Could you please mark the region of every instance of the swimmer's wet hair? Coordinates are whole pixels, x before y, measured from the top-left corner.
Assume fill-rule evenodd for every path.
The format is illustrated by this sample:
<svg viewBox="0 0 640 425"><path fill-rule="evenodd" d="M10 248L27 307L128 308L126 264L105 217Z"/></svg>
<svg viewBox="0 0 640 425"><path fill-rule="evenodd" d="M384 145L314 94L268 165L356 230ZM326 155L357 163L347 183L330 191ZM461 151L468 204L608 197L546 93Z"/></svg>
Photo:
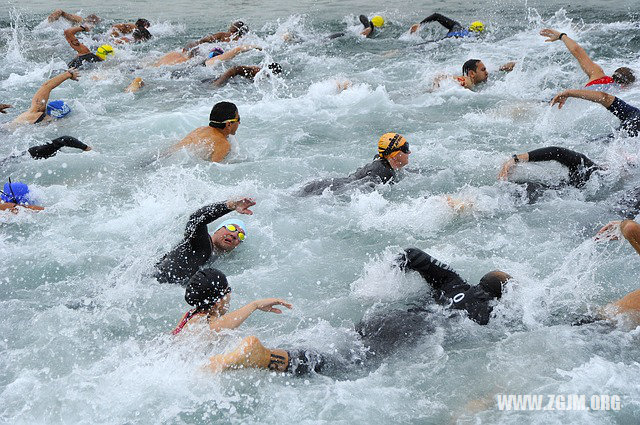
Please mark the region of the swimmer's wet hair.
<svg viewBox="0 0 640 425"><path fill-rule="evenodd" d="M626 67L620 67L613 72L612 79L617 83L623 85L628 85L634 83L636 79L634 73L630 68Z"/></svg>
<svg viewBox="0 0 640 425"><path fill-rule="evenodd" d="M138 28L146 28L150 27L151 24L150 23L147 19L141 18L135 22L135 26Z"/></svg>
<svg viewBox="0 0 640 425"><path fill-rule="evenodd" d="M139 27L134 30L132 35L135 42L136 41L146 41L152 38L152 34L145 28L141 27Z"/></svg>
<svg viewBox="0 0 640 425"><path fill-rule="evenodd" d="M284 71L283 70L280 64L274 62L268 65L268 69L270 69L273 74L280 74Z"/></svg>
<svg viewBox="0 0 640 425"><path fill-rule="evenodd" d="M468 75L469 71L474 71L474 73L477 69L477 64L482 61L478 59L468 59L463 65L462 70L462 74L466 76Z"/></svg>
<svg viewBox="0 0 640 425"><path fill-rule="evenodd" d="M185 301L190 305L196 308L197 311L207 310L221 300L227 294L231 292L226 276L220 270L209 268L198 271L190 278L185 291Z"/></svg>
<svg viewBox="0 0 640 425"><path fill-rule="evenodd" d="M249 29L247 25L242 21L236 21L231 25L230 30L230 32L239 34L238 35L238 36L242 36L249 32Z"/></svg>
<svg viewBox="0 0 640 425"><path fill-rule="evenodd" d="M211 111L209 119L210 121L209 126L220 129L225 128L226 123L223 121L234 119L238 111L237 106L233 103L224 101L218 103L214 105Z"/></svg>

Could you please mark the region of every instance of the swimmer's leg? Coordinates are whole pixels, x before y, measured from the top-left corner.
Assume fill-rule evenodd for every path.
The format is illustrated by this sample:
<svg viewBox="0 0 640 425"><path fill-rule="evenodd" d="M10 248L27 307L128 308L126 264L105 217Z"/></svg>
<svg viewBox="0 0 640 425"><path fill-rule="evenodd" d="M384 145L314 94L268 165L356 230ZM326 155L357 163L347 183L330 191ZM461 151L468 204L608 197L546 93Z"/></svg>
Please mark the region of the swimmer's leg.
<svg viewBox="0 0 640 425"><path fill-rule="evenodd" d="M282 372L286 371L289 363L289 356L287 351L279 349L270 349L263 346L257 337L250 336L243 339L237 348L228 353L218 355L211 357L207 368L213 372L219 372L231 369L252 368L256 368L272 370Z"/></svg>
<svg viewBox="0 0 640 425"><path fill-rule="evenodd" d="M63 147L70 147L85 150L91 150L88 146L72 136L63 136L53 140L49 143L42 145L32 147L28 149L29 154L35 159L45 159L54 156Z"/></svg>
<svg viewBox="0 0 640 425"><path fill-rule="evenodd" d="M128 93L134 93L140 90L145 84L141 77L136 77L125 89L124 91Z"/></svg>

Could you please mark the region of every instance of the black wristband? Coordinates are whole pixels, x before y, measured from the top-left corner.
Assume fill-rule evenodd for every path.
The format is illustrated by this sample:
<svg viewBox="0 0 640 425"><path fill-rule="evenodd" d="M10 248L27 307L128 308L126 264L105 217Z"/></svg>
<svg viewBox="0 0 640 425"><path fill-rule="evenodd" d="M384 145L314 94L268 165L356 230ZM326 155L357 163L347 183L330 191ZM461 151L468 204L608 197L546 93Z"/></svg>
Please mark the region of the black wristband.
<svg viewBox="0 0 640 425"><path fill-rule="evenodd" d="M561 41L562 37L568 35L565 33L561 33L558 38L559 41L560 39Z"/></svg>
<svg viewBox="0 0 640 425"><path fill-rule="evenodd" d="M518 154L513 154L512 157L515 163L516 163L520 162L520 160L518 156L516 155Z"/></svg>

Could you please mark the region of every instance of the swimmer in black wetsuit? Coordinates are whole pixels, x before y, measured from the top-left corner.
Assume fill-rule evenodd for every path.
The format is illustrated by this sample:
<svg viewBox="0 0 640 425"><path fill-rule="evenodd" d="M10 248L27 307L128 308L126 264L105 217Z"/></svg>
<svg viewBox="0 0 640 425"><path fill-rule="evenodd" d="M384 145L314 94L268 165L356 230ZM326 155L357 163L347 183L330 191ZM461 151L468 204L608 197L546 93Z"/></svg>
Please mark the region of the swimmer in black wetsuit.
<svg viewBox="0 0 640 425"><path fill-rule="evenodd" d="M364 15L360 15L359 18L360 22L364 25L364 29L359 33L367 38L371 38L373 36L374 32L375 25ZM347 34L344 32L340 32L329 35L328 38L330 40L345 36Z"/></svg>
<svg viewBox="0 0 640 425"><path fill-rule="evenodd" d="M437 22L449 31L444 38L457 37L466 37L484 31L484 25L481 21L476 21L471 24L468 29L463 28L459 22L438 13L434 13L419 23L412 25L410 29L410 33L414 33L420 29L422 25L431 22Z"/></svg>
<svg viewBox="0 0 640 425"><path fill-rule="evenodd" d="M227 220L210 236L207 228L208 224L234 210L242 214L254 214L249 208L256 204L252 198L242 198L238 200L232 200L203 207L191 215L186 227L184 239L157 263L155 276L160 283L167 283L186 284L188 279L196 273L213 255L215 260L219 255L233 251L244 239L246 230L242 220L236 219Z"/></svg>
<svg viewBox="0 0 640 425"><path fill-rule="evenodd" d="M299 196L319 195L327 189L334 191L338 191L344 189L352 184L356 184L360 186L368 184L372 186L378 184L394 183L398 178L396 172L408 164L410 151L408 143L404 137L396 133L386 133L380 139L378 143L378 153L373 162L357 170L347 177L325 179L311 182L305 185L298 193Z"/></svg>
<svg viewBox="0 0 640 425"><path fill-rule="evenodd" d="M90 151L91 148L74 137L68 136L62 136L55 139L48 143L41 145L31 147L26 151L16 155L13 155L0 161L0 166L11 160L19 158L27 154L28 153L33 159L46 159L55 156L60 149L64 147L69 147L83 150L84 151Z"/></svg>
<svg viewBox="0 0 640 425"><path fill-rule="evenodd" d="M556 95L551 102L552 106L557 104L560 110L568 98L573 97L588 100L602 105L619 119L621 123L619 130L621 130L631 137L637 136L640 132L640 109L632 106L614 96L604 92L588 90L567 90Z"/></svg>
<svg viewBox="0 0 640 425"><path fill-rule="evenodd" d="M82 31L90 31L91 27L87 25L79 25L81 26L74 27L64 30L65 38L69 44L78 54L68 65L70 68L79 69L86 63L95 63L104 61L108 55L113 55L114 51L112 47L106 44L99 47L95 54L90 51L88 47L78 41L76 34Z"/></svg>

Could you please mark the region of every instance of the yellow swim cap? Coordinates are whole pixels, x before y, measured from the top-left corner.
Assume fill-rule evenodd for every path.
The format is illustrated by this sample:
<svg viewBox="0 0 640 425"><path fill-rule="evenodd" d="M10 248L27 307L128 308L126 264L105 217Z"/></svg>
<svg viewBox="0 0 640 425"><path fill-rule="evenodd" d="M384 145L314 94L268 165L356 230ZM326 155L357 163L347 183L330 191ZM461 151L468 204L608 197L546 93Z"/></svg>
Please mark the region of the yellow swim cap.
<svg viewBox="0 0 640 425"><path fill-rule="evenodd" d="M383 26L385 22L384 18L378 15L375 15L371 20L371 21L375 27L381 27Z"/></svg>
<svg viewBox="0 0 640 425"><path fill-rule="evenodd" d="M406 139L401 135L397 133L385 133L380 137L378 144L378 155L382 158L389 158L395 156L400 150L399 148L407 144Z"/></svg>
<svg viewBox="0 0 640 425"><path fill-rule="evenodd" d="M472 22L469 28L470 31L477 32L482 32L484 29L484 24L480 21L475 21L473 22Z"/></svg>
<svg viewBox="0 0 640 425"><path fill-rule="evenodd" d="M99 47L96 52L96 56L100 57L104 61L108 55L114 55L115 53L113 48L109 45L106 44Z"/></svg>

